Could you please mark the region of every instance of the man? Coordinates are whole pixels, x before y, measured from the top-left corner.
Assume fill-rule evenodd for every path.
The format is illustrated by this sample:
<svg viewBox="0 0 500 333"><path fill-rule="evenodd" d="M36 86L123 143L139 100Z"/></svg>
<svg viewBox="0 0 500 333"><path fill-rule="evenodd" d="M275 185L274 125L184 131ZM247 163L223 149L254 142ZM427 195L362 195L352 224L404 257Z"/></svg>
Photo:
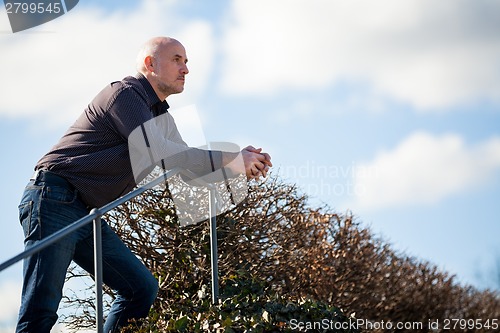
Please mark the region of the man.
<svg viewBox="0 0 500 333"><path fill-rule="evenodd" d="M236 154L218 151L208 151L187 147L167 110L169 106L165 100L169 96L183 91L185 78L188 73L186 52L181 43L174 39L166 37L157 37L146 42L139 54L137 64L138 74L110 84L101 91L59 141L36 165L35 173L26 188L20 206L20 219L25 236L25 246L30 247L49 235L88 214L92 208L101 206L130 191L140 179L135 178L129 155L130 143L128 139L130 133L155 117L166 116L168 128L160 137L149 137L160 149L154 153L159 156L150 161L168 169L179 166L202 176L224 166L230 166ZM24 277L22 300L16 332L48 333L57 320L56 312L62 296L62 290L67 269L72 260L88 272L93 273L93 227L89 224L57 243L26 259L23 270ZM158 291L157 281L142 263L124 244L103 220L102 228L103 252L103 282L116 292L116 296L104 326L104 332L115 332L130 319L146 317ZM249 146L241 151L245 172L248 179L267 175L268 168L272 166L269 155Z"/></svg>

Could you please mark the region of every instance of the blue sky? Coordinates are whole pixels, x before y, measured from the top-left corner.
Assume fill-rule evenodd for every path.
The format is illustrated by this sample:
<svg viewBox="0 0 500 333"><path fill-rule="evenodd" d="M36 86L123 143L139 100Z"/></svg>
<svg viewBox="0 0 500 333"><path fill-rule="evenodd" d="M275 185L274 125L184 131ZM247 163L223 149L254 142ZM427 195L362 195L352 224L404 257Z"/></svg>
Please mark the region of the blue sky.
<svg viewBox="0 0 500 333"><path fill-rule="evenodd" d="M22 251L22 234L17 218L17 205L24 186L36 162L59 138L97 92L109 82L134 73L135 56L141 44L152 36L169 35L177 38L186 45L190 69L184 94L167 99L173 109L195 104L207 139L262 147L272 155L275 171L310 195L312 206L326 204L339 212L352 211L361 223L383 237L398 250L437 265L462 281L481 288L494 286L490 279L496 258L500 256L500 204L500 22L493 16L500 11L500 3L485 0L473 1L387 0L376 2L366 0L340 1L229 0L225 1L106 1L81 0L75 8L63 17L24 32L12 34L5 11L0 9L0 61L2 96L0 100L1 172L4 176L0 200L4 228L0 236L0 262ZM19 264L0 274L0 333L12 324L19 298L21 268Z"/></svg>

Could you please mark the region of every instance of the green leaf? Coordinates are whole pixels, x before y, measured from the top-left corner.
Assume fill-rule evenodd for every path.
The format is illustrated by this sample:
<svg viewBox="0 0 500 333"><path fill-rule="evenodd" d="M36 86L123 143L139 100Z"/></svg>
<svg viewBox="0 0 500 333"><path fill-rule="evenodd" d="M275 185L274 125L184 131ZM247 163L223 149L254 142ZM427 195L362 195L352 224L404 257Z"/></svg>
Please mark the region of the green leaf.
<svg viewBox="0 0 500 333"><path fill-rule="evenodd" d="M189 320L187 316L184 316L175 321L174 328L179 331L185 331L187 328Z"/></svg>

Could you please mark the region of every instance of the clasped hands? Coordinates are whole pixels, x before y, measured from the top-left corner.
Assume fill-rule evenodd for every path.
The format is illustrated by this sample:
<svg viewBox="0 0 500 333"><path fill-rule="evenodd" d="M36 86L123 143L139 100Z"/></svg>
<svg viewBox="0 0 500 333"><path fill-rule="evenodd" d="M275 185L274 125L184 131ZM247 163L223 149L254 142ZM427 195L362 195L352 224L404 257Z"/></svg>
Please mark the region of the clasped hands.
<svg viewBox="0 0 500 333"><path fill-rule="evenodd" d="M250 145L243 149L241 151L245 168L245 172L248 180L253 179L258 179L261 177L265 178L270 167L272 167L271 158L268 153L263 153L261 148L256 148Z"/></svg>

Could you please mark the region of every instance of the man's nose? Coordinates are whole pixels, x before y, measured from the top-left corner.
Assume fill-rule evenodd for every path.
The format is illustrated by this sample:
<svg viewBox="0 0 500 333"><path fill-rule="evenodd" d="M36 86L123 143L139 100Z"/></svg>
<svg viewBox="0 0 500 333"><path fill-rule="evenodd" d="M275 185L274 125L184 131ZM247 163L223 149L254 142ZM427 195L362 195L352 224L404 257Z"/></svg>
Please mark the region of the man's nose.
<svg viewBox="0 0 500 333"><path fill-rule="evenodd" d="M189 68L188 70L187 64L183 64L185 65L181 68L181 73L184 74L184 75L189 73Z"/></svg>

